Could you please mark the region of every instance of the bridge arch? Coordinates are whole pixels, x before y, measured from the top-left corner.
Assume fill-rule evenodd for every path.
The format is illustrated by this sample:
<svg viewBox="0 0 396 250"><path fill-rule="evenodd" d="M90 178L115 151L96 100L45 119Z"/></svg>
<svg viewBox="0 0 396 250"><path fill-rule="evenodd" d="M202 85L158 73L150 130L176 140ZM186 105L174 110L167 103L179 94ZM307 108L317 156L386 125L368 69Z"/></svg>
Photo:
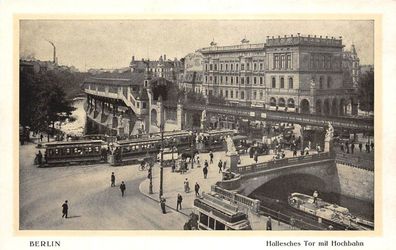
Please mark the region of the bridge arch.
<svg viewBox="0 0 396 250"><path fill-rule="evenodd" d="M273 97L271 97L270 100L270 106L271 106L275 107L277 103L276 99Z"/></svg>
<svg viewBox="0 0 396 250"><path fill-rule="evenodd" d="M289 98L287 102L288 109L289 108L295 108L295 102L293 98Z"/></svg>
<svg viewBox="0 0 396 250"><path fill-rule="evenodd" d="M330 113L330 103L329 99L326 98L324 101L323 110L324 115L329 115Z"/></svg>
<svg viewBox="0 0 396 250"><path fill-rule="evenodd" d="M285 107L285 99L281 97L281 98L278 99L278 106L281 107Z"/></svg>
<svg viewBox="0 0 396 250"><path fill-rule="evenodd" d="M346 102L344 98L343 97L340 101L339 108L339 115L343 116L344 114L345 116L346 111L345 113L346 107Z"/></svg>
<svg viewBox="0 0 396 250"><path fill-rule="evenodd" d="M328 191L328 189L326 181L319 177L315 175L307 173L293 173L289 174L278 176L268 180L251 192L250 196L256 197L263 196L274 199L277 199L285 201L290 193L297 192L312 195L313 191L318 191L319 193Z"/></svg>
<svg viewBox="0 0 396 250"><path fill-rule="evenodd" d="M157 110L155 109L153 109L150 111L151 115L151 125L156 126L158 126L157 122L158 120L157 121L158 117Z"/></svg>
<svg viewBox="0 0 396 250"><path fill-rule="evenodd" d="M332 101L331 110L331 114L334 115L338 115L338 103L336 98L335 97Z"/></svg>
<svg viewBox="0 0 396 250"><path fill-rule="evenodd" d="M306 99L302 99L300 103L300 107L301 113L310 113L310 105L308 100Z"/></svg>
<svg viewBox="0 0 396 250"><path fill-rule="evenodd" d="M315 107L315 113L319 115L322 113L322 102L319 98L316 102Z"/></svg>

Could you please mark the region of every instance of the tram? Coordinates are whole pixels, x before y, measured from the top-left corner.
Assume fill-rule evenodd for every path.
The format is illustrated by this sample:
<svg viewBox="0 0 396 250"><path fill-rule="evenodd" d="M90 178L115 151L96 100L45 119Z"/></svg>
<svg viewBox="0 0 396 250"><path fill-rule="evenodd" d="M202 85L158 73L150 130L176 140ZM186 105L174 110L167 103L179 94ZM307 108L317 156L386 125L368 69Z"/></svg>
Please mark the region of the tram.
<svg viewBox="0 0 396 250"><path fill-rule="evenodd" d="M150 135L150 138L144 138L118 141L110 144L110 152L109 163L112 165L120 165L129 163L155 160L157 155L161 148L163 142L163 148L169 148L174 146L177 148L177 152L184 152L182 151L189 148L193 142L193 137L191 132L181 131L173 132L164 133L164 139L162 143L160 134L154 134Z"/></svg>
<svg viewBox="0 0 396 250"><path fill-rule="evenodd" d="M238 211L238 207L223 199L219 196L214 194L207 194L203 193L201 197L194 199L194 207L196 208L199 217L198 222L198 226L199 230L250 230L252 229L246 213Z"/></svg>
<svg viewBox="0 0 396 250"><path fill-rule="evenodd" d="M236 130L226 129L224 130L219 130L203 132L199 134L199 138L198 147L200 151L200 152L204 152L215 151L224 150L225 144L225 140L228 136L232 136L238 133L237 132Z"/></svg>
<svg viewBox="0 0 396 250"><path fill-rule="evenodd" d="M43 166L63 165L67 165L77 163L98 163L104 161L106 152L106 144L101 140L80 140L82 141L58 142L54 142L46 143L42 146L45 149Z"/></svg>

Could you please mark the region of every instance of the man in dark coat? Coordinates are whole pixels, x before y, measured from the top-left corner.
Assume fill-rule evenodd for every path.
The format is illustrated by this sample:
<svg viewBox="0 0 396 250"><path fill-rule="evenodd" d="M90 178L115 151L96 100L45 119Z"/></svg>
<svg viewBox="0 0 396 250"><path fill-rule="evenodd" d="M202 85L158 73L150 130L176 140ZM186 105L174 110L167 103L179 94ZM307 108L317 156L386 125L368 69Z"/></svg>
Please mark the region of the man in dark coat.
<svg viewBox="0 0 396 250"><path fill-rule="evenodd" d="M166 214L166 205L165 207L166 203L165 205L166 200L162 195L160 199L160 203L161 209L163 214Z"/></svg>
<svg viewBox="0 0 396 250"><path fill-rule="evenodd" d="M112 172L111 177L111 187L115 187L115 177L114 172Z"/></svg>
<svg viewBox="0 0 396 250"><path fill-rule="evenodd" d="M178 193L177 200L177 211L179 210L179 206L181 211L182 208L182 201L183 199L181 195L179 194Z"/></svg>
<svg viewBox="0 0 396 250"><path fill-rule="evenodd" d="M272 221L270 216L269 215L267 221L266 226L266 230L272 230Z"/></svg>
<svg viewBox="0 0 396 250"><path fill-rule="evenodd" d="M221 158L218 163L219 173L221 173L223 164Z"/></svg>
<svg viewBox="0 0 396 250"><path fill-rule="evenodd" d="M205 164L205 167L203 169L203 173L205 180L207 178L208 170L207 166Z"/></svg>
<svg viewBox="0 0 396 250"><path fill-rule="evenodd" d="M62 218L66 217L64 218L68 218L68 202L67 200L63 203L62 208L62 215L63 213Z"/></svg>
<svg viewBox="0 0 396 250"><path fill-rule="evenodd" d="M43 157L41 152L40 149L37 155L38 164L41 165L42 165L42 159Z"/></svg>
<svg viewBox="0 0 396 250"><path fill-rule="evenodd" d="M211 150L209 154L210 158L210 162L212 165L213 162L213 158L214 156Z"/></svg>
<svg viewBox="0 0 396 250"><path fill-rule="evenodd" d="M196 182L195 187L195 195L198 196L199 196L200 185Z"/></svg>
<svg viewBox="0 0 396 250"><path fill-rule="evenodd" d="M120 188L122 195L123 198L124 194L124 193L126 189L126 187L124 183L124 182L123 180L120 186Z"/></svg>

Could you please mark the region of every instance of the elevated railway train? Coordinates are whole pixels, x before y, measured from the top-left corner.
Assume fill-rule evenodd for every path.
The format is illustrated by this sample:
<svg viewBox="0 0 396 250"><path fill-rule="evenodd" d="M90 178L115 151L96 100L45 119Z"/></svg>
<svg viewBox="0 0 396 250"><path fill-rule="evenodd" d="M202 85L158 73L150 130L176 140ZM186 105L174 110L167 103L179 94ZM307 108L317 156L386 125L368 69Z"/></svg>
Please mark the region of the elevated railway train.
<svg viewBox="0 0 396 250"><path fill-rule="evenodd" d="M196 147L197 151L202 152L221 149L225 148L224 140L227 136L236 133L229 130L221 130L197 134L187 131L182 131L164 132L162 142L161 133L149 134L145 135L140 138L121 140L115 140L115 138L102 135L88 135L76 140L68 141L44 143L38 146L44 150L44 155L41 166L43 167L59 165L100 163L109 163L112 165L119 165L156 159L161 147L166 148L177 147L177 153L181 154L196 151L191 148ZM202 150L199 149L197 136L204 138L207 143Z"/></svg>

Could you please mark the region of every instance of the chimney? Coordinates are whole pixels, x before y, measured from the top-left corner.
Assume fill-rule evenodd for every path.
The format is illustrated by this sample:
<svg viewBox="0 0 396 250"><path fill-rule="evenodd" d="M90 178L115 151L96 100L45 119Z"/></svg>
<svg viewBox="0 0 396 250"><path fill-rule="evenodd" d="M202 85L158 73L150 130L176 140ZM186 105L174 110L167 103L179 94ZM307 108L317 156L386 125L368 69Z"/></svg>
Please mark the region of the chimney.
<svg viewBox="0 0 396 250"><path fill-rule="evenodd" d="M164 61L166 61L166 54L164 54Z"/></svg>
<svg viewBox="0 0 396 250"><path fill-rule="evenodd" d="M135 57L133 55L132 57L132 62L136 61L135 60Z"/></svg>

